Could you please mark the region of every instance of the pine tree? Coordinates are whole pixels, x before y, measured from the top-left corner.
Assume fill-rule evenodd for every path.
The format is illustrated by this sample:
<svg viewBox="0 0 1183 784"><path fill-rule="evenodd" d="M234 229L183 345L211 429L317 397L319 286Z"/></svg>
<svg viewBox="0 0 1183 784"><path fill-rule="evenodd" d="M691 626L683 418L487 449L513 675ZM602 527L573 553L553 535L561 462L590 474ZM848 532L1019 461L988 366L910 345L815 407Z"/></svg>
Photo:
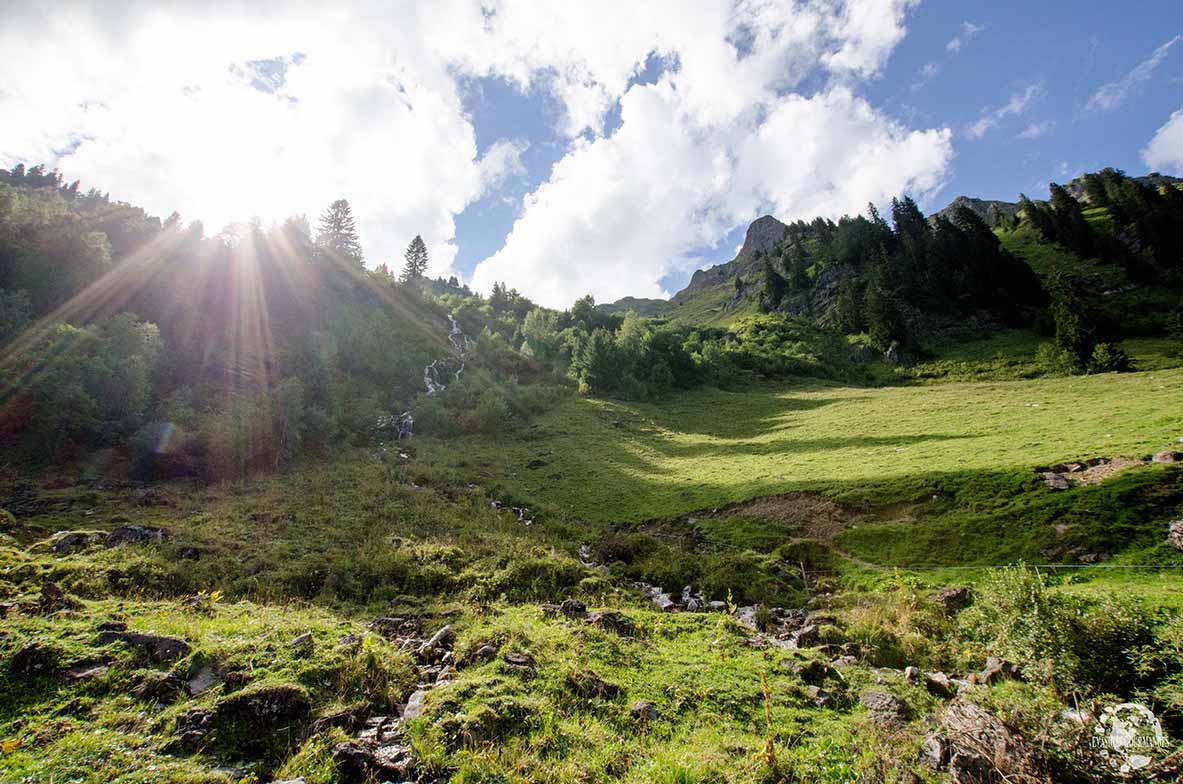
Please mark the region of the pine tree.
<svg viewBox="0 0 1183 784"><path fill-rule="evenodd" d="M405 261L401 277L404 282L421 279L426 270L428 262L428 251L420 235L416 235L409 245L404 255Z"/></svg>
<svg viewBox="0 0 1183 784"><path fill-rule="evenodd" d="M321 216L316 243L319 248L333 258L351 261L358 266L364 266L363 255L350 207L346 200L340 199L333 202Z"/></svg>

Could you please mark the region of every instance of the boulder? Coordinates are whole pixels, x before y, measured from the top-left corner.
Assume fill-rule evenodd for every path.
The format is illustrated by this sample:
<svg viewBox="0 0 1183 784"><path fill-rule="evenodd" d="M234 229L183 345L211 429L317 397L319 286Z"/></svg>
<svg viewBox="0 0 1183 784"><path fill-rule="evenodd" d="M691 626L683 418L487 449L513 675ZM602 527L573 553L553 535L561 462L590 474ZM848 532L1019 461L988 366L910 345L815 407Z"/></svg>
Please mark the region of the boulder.
<svg viewBox="0 0 1183 784"><path fill-rule="evenodd" d="M587 616L587 611L584 603L576 599L568 599L563 601L559 607L561 614L569 618L582 619Z"/></svg>
<svg viewBox="0 0 1183 784"><path fill-rule="evenodd" d="M1072 486L1068 479L1060 473L1048 471L1040 474L1046 486L1050 489L1058 491L1068 490Z"/></svg>
<svg viewBox="0 0 1183 784"><path fill-rule="evenodd" d="M818 626L812 624L808 624L793 632L789 641L790 647L800 649L815 647L820 645L821 641Z"/></svg>
<svg viewBox="0 0 1183 784"><path fill-rule="evenodd" d="M840 677L832 667L825 663L819 660L812 660L802 666L797 666L795 670L804 683L814 685L820 685L828 678L833 678L840 679Z"/></svg>
<svg viewBox="0 0 1183 784"><path fill-rule="evenodd" d="M110 668L106 663L96 663L92 662L74 665L65 671L64 676L67 681L72 684L78 684L97 679L106 675Z"/></svg>
<svg viewBox="0 0 1183 784"><path fill-rule="evenodd" d="M191 696L197 696L226 681L225 676L221 668L214 664L206 664L190 677L186 684L186 688Z"/></svg>
<svg viewBox="0 0 1183 784"><path fill-rule="evenodd" d="M59 663L63 655L62 651L55 645L35 640L26 644L15 653L10 661L10 670L14 673L35 677L53 675L58 669Z"/></svg>
<svg viewBox="0 0 1183 784"><path fill-rule="evenodd" d="M1003 722L980 706L962 699L957 699L948 706L941 718L939 728L925 739L921 752L922 762L934 770L948 772L952 780L960 784L991 784L1004 781L1023 780L1037 772L1035 763L1022 738L1007 727Z"/></svg>
<svg viewBox="0 0 1183 784"><path fill-rule="evenodd" d="M307 692L299 686L287 684L278 684L236 693L222 699L215 705L215 719L220 732L227 728L233 736L245 738L245 747L250 747L256 742L265 743L274 732L301 724L309 717L311 705Z"/></svg>
<svg viewBox="0 0 1183 784"><path fill-rule="evenodd" d="M630 707L630 712L634 719L642 723L647 723L658 719L658 712L656 707L652 702L645 700L636 700Z"/></svg>
<svg viewBox="0 0 1183 784"><path fill-rule="evenodd" d="M178 676L170 672L162 673L149 670L138 677L132 689L132 693L136 698L150 702L167 704L175 702L185 691L185 684Z"/></svg>
<svg viewBox="0 0 1183 784"><path fill-rule="evenodd" d="M577 670L569 673L566 679L567 686L584 699L606 699L611 700L617 698L621 693L620 687L615 684L606 681L594 672Z"/></svg>
<svg viewBox="0 0 1183 784"><path fill-rule="evenodd" d="M413 777L415 762L412 750L408 747L397 744L383 745L358 742L342 742L333 746L332 755L338 774L343 782L355 782L395 780L400 781Z"/></svg>
<svg viewBox="0 0 1183 784"><path fill-rule="evenodd" d="M437 662L443 657L445 653L451 650L454 639L454 633L450 625L445 625L415 651L416 660L422 662Z"/></svg>
<svg viewBox="0 0 1183 784"><path fill-rule="evenodd" d="M79 609L82 605L79 601L70 596L53 582L47 582L42 585L39 603L41 612L47 615L58 611Z"/></svg>
<svg viewBox="0 0 1183 784"><path fill-rule="evenodd" d="M535 667L535 662L532 656L527 653L514 651L508 651L503 656L503 660L510 668L525 670L533 670Z"/></svg>
<svg viewBox="0 0 1183 784"><path fill-rule="evenodd" d="M807 697L816 707L823 708L831 707L834 703L835 699L833 694L825 689L815 685L810 685L805 688L805 693Z"/></svg>
<svg viewBox="0 0 1183 784"><path fill-rule="evenodd" d="M120 642L136 650L154 663L168 663L188 655L191 650L189 644L182 640L160 635L112 630L99 632L97 640L98 645L106 645L116 642Z"/></svg>
<svg viewBox="0 0 1183 784"><path fill-rule="evenodd" d="M473 651L467 658L472 663L482 663L490 661L495 658L498 652L498 646L493 643L485 643Z"/></svg>
<svg viewBox="0 0 1183 784"><path fill-rule="evenodd" d="M1168 526L1167 543L1176 549L1183 551L1183 519L1169 522Z"/></svg>
<svg viewBox="0 0 1183 784"><path fill-rule="evenodd" d="M427 692L424 690L417 690L411 694L405 707L402 714L402 719L415 719L422 715L424 708L424 702Z"/></svg>
<svg viewBox="0 0 1183 784"><path fill-rule="evenodd" d="M313 652L314 644L313 636L311 632L305 632L292 639L288 644L289 648L300 655L307 656Z"/></svg>
<svg viewBox="0 0 1183 784"><path fill-rule="evenodd" d="M176 723L174 740L167 746L171 750L177 750L187 752L194 752L203 744L213 729L214 725L214 712L207 708L193 708L177 718Z"/></svg>
<svg viewBox="0 0 1183 784"><path fill-rule="evenodd" d="M54 535L49 548L56 554L63 555L88 548L100 544L103 540L102 532L84 531L62 531Z"/></svg>
<svg viewBox="0 0 1183 784"><path fill-rule="evenodd" d="M106 546L113 547L128 544L158 544L163 542L169 535L166 529L135 524L118 526L106 536Z"/></svg>
<svg viewBox="0 0 1183 784"><path fill-rule="evenodd" d="M971 591L965 587L947 587L931 595L931 599L943 609L946 614L953 615L972 604L973 598Z"/></svg>
<svg viewBox="0 0 1183 784"><path fill-rule="evenodd" d="M421 626L421 621L415 618L395 617L380 617L369 623L369 628L388 639L413 636L419 634Z"/></svg>
<svg viewBox="0 0 1183 784"><path fill-rule="evenodd" d="M308 731L312 735L321 734L333 728L338 728L351 733L357 726L360 720L358 715L358 711L354 708L346 708L320 717L313 721Z"/></svg>
<svg viewBox="0 0 1183 784"><path fill-rule="evenodd" d="M1166 450L1154 454L1152 460L1153 462L1163 464L1176 462L1183 458L1183 453L1175 452L1176 451Z"/></svg>
<svg viewBox="0 0 1183 784"><path fill-rule="evenodd" d="M636 631L636 625L629 617L614 611L598 611L589 614L587 621L598 628L623 636L633 636Z"/></svg>
<svg viewBox="0 0 1183 784"><path fill-rule="evenodd" d="M990 684L999 682L1005 679L1021 679L1019 668L1014 664L998 657L989 657L982 672L977 675L978 683Z"/></svg>
<svg viewBox="0 0 1183 784"><path fill-rule="evenodd" d="M931 673L925 673L923 677L923 682L927 691L934 696L944 699L952 699L959 693L959 684L943 672L933 672Z"/></svg>
<svg viewBox="0 0 1183 784"><path fill-rule="evenodd" d="M872 722L880 727L895 727L905 722L908 714L907 706L898 698L886 692L873 690L864 692L861 697L861 703L867 709Z"/></svg>

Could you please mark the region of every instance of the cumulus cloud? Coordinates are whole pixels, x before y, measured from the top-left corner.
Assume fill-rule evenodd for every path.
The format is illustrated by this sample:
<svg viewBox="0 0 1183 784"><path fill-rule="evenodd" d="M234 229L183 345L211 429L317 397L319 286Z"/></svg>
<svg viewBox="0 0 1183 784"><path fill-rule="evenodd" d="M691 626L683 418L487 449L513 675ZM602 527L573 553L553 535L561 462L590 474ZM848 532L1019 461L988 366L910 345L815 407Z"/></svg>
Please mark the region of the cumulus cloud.
<svg viewBox="0 0 1183 784"><path fill-rule="evenodd" d="M1142 159L1151 169L1183 177L1183 108L1172 114L1166 123L1160 127L1147 145L1141 152Z"/></svg>
<svg viewBox="0 0 1183 784"><path fill-rule="evenodd" d="M214 227L254 215L270 220L303 213L314 219L332 198L349 198L371 264L397 258L412 236L421 234L432 250L432 274L448 272L455 253L455 215L523 173L524 140L499 140L481 154L458 88L458 79L500 76L525 89L549 91L562 109L558 130L569 148L546 180L527 196L503 249L479 265L472 278L481 289L501 279L550 305L565 305L589 290L600 299L626 294L659 294L662 274L694 266L697 249L715 246L730 230L769 208L786 217L852 210L907 188L922 191L938 184L952 158L948 130L910 130L850 92L851 83L876 77L905 33L910 0L849 0L799 4L703 0L688 14L681 3L540 4L526 0L441 0L435 3L295 4L276 15L268 5L223 1L209 5L126 3L97 10L92 4L9 4L0 13L0 47L23 74L0 89L0 116L6 117L0 159L40 161L162 215L174 210ZM809 98L793 92L810 74L820 74L821 91ZM655 84L637 84L636 76L652 61L663 67ZM619 109L620 124L607 136L606 118Z"/></svg>
<svg viewBox="0 0 1183 784"><path fill-rule="evenodd" d="M946 45L946 50L951 53L955 54L959 53L965 44L967 44L975 37L987 28L983 25L978 25L967 20L963 21L959 31Z"/></svg>
<svg viewBox="0 0 1183 784"><path fill-rule="evenodd" d="M1143 83L1150 79L1160 64L1167 56L1172 46L1183 39L1183 35L1177 35L1160 46L1145 60L1118 79L1101 86L1088 100L1085 108L1094 111L1109 111L1123 103Z"/></svg>
<svg viewBox="0 0 1183 784"><path fill-rule="evenodd" d="M1041 94L1043 89L1041 84L1032 84L1019 93L1014 94L1005 104L992 110L987 108L983 110L979 120L972 125L966 130L966 134L969 138L977 140L983 137L1003 120L1008 117L1021 115L1026 112L1036 98Z"/></svg>

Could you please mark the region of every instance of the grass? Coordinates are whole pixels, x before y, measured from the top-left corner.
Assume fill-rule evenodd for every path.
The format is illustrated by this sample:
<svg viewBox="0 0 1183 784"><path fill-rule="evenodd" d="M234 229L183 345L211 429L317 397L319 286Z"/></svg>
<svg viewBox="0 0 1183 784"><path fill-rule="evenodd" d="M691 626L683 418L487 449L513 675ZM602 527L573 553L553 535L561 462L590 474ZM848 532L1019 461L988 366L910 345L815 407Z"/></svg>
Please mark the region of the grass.
<svg viewBox="0 0 1183 784"><path fill-rule="evenodd" d="M493 436L414 440L408 459L356 449L233 485L160 484L146 489L117 481L118 460L45 477L7 470L0 485L15 518L0 515L0 601L15 602L0 634L0 780L214 784L303 776L309 784L337 784L331 746L347 737L341 730L308 736L305 720L279 728L253 726L240 707L261 690L282 689L305 697L310 719L347 708L382 715L407 698L416 678L406 653L371 633L356 652L336 644L380 614L422 615L427 626L455 625L458 657L493 642L499 655L462 668L456 681L430 692L425 715L407 726L424 774L465 782L835 782L903 780L941 703L897 672L908 664L964 675L998 652L1031 667L1029 682L975 688L971 698L1035 736L1073 699L1105 701L1109 690L1153 704L1174 735L1183 727L1183 596L1176 570L1007 572L977 567L1104 555L1109 564L1183 563L1183 555L1163 543L1166 521L1183 516L1183 466L1144 465L1095 485L1056 493L1043 486L1034 468L1093 456L1148 455L1183 437L1183 375L1163 341L1140 341L1135 354L1163 362L1139 373L1067 378L1023 378L1033 336L1016 332L977 342L945 345L903 385L861 388L813 381L728 392L704 387L658 405L564 397L526 428ZM755 646L726 613L658 614L622 577L678 588L689 583L714 598L792 606L820 603L837 621L823 626L826 641L859 644L860 659L824 682L835 702L821 709L810 700L799 666L841 651L789 652ZM172 536L162 544L53 554L46 539L58 530L106 530L128 523L164 526ZM193 650L173 664L151 664L120 644L97 645L97 625L110 620L187 640ZM110 670L85 684L13 671L13 654L34 640L55 650L60 667L103 660ZM543 616L536 603L572 597L626 613L640 628L636 638L620 637L573 619ZM185 680L210 663L234 677L206 692L164 701L136 695L136 685L171 673ZM192 757L167 752L178 716L197 706L219 715L215 739ZM894 733L874 729L858 701L865 689L889 690L907 704L910 718ZM983 598L961 616L949 619L927 598L938 586L969 585ZM33 606L48 579L78 597L79 607L46 617ZM574 553L585 542L613 569L610 576L582 567ZM636 699L655 703L658 719L639 723L629 708ZM526 671L506 665L504 652L528 653L536 664ZM307 630L315 641L309 654L287 644ZM1030 612L1032 593L1053 616Z"/></svg>
<svg viewBox="0 0 1183 784"><path fill-rule="evenodd" d="M817 383L759 388L737 393L699 388L658 405L569 398L539 418L523 439L462 438L446 442L425 440L422 451L427 461L441 470L455 471L495 484L514 497L527 498L556 515L602 524L679 516L760 496L804 489L857 499L878 488L918 477L936 478L974 472L1013 471L1097 456L1146 455L1167 447L1183 434L1177 411L1183 410L1183 370L919 387L855 388ZM527 468L532 459L547 463L542 469Z"/></svg>

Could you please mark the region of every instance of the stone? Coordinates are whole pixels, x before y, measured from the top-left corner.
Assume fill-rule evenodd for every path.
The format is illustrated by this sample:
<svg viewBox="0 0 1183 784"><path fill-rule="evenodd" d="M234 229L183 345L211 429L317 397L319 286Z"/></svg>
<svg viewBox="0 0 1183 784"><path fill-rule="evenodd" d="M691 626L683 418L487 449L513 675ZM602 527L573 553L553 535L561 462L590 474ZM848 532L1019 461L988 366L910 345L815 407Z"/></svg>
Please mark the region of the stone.
<svg viewBox="0 0 1183 784"><path fill-rule="evenodd" d="M939 605L947 615L954 615L972 604L973 598L972 592L967 587L947 587L931 595L932 601Z"/></svg>
<svg viewBox="0 0 1183 784"><path fill-rule="evenodd" d="M815 625L806 625L792 633L789 641L790 647L800 649L815 647L820 644L820 640L819 627Z"/></svg>
<svg viewBox="0 0 1183 784"><path fill-rule="evenodd" d="M834 697L832 693L816 685L806 686L805 693L808 698L816 707L825 708L832 706L834 703Z"/></svg>
<svg viewBox="0 0 1183 784"><path fill-rule="evenodd" d="M873 723L882 727L893 727L901 724L907 719L907 707L900 699L886 692L873 690L864 692L861 697L861 703L867 710Z"/></svg>
<svg viewBox="0 0 1183 784"><path fill-rule="evenodd" d="M820 685L828 678L839 678L838 674L827 664L819 660L811 660L805 665L798 668L797 673L805 684Z"/></svg>
<svg viewBox="0 0 1183 784"><path fill-rule="evenodd" d="M158 544L163 542L169 535L166 529L135 524L120 526L114 529L106 537L106 547L114 547L127 544Z"/></svg>
<svg viewBox="0 0 1183 784"><path fill-rule="evenodd" d="M942 715L939 728L924 740L921 756L923 763L936 771L947 770L951 779L959 784L977 784L1021 780L1043 780L1034 757L1027 748L1021 736L1013 732L999 719L978 705L959 698L951 703Z"/></svg>
<svg viewBox="0 0 1183 784"><path fill-rule="evenodd" d="M399 617L380 617L369 623L369 628L388 639L418 635L421 625L418 619Z"/></svg>
<svg viewBox="0 0 1183 784"><path fill-rule="evenodd" d="M304 777L297 777L297 778L281 780L273 780L270 784L306 784L306 781Z"/></svg>
<svg viewBox="0 0 1183 784"><path fill-rule="evenodd" d="M77 684L100 678L106 675L109 670L109 665L102 663L85 663L71 667L65 671L64 676L67 681L72 684Z"/></svg>
<svg viewBox="0 0 1183 784"><path fill-rule="evenodd" d="M623 636L633 636L636 631L636 625L629 617L614 611L598 611L589 614L587 621L598 628Z"/></svg>
<svg viewBox="0 0 1183 784"><path fill-rule="evenodd" d="M508 651L503 656L503 661L512 668L531 670L535 668L535 662L532 656L524 652Z"/></svg>
<svg viewBox="0 0 1183 784"><path fill-rule="evenodd" d="M1050 472L1043 472L1041 476L1046 486L1050 489L1058 491L1068 490L1072 486L1066 477L1059 473Z"/></svg>
<svg viewBox="0 0 1183 784"><path fill-rule="evenodd" d="M216 723L219 728L229 727L234 734L246 738L246 747L264 743L272 733L289 728L294 730L308 718L311 710L311 703L306 691L299 686L288 684L279 684L235 693L221 699L215 707Z"/></svg>
<svg viewBox="0 0 1183 784"><path fill-rule="evenodd" d="M333 728L338 728L350 732L355 729L359 721L356 709L346 708L318 718L311 723L309 730L310 734L314 735L323 733Z"/></svg>
<svg viewBox="0 0 1183 784"><path fill-rule="evenodd" d="M568 686L579 695L587 699L616 699L621 693L620 687L603 679L593 671L573 671L568 674L566 680Z"/></svg>
<svg viewBox="0 0 1183 784"><path fill-rule="evenodd" d="M177 718L176 723L174 741L169 745L170 749L192 752L197 750L204 742L214 727L214 712L207 708L193 708Z"/></svg>
<svg viewBox="0 0 1183 784"><path fill-rule="evenodd" d="M469 658L473 663L481 663L489 661L496 657L499 648L494 644L490 643L486 643L473 651Z"/></svg>
<svg viewBox="0 0 1183 784"><path fill-rule="evenodd" d="M102 542L104 536L99 532L62 531L55 535L50 548L55 554L64 555L79 550L83 550Z"/></svg>
<svg viewBox="0 0 1183 784"><path fill-rule="evenodd" d="M445 625L416 650L415 656L418 661L425 662L437 662L452 646L454 639L454 633L450 625Z"/></svg>
<svg viewBox="0 0 1183 784"><path fill-rule="evenodd" d="M417 690L411 694L405 707L402 714L402 719L415 719L422 715L424 708L424 702L427 692L424 690Z"/></svg>
<svg viewBox="0 0 1183 784"><path fill-rule="evenodd" d="M919 680L921 673L920 668L913 666L907 666L903 672L905 681L909 683L915 683Z"/></svg>
<svg viewBox="0 0 1183 784"><path fill-rule="evenodd" d="M222 683L225 679L220 667L210 664L206 664L197 671L186 683L186 688L191 696L197 696Z"/></svg>
<svg viewBox="0 0 1183 784"><path fill-rule="evenodd" d="M1176 549L1183 551L1183 519L1169 522L1168 526L1167 543Z"/></svg>
<svg viewBox="0 0 1183 784"><path fill-rule="evenodd" d="M185 683L175 674L168 672L163 673L159 672L149 671L140 676L132 690L132 695L139 699L151 702L168 704L176 701L185 691Z"/></svg>
<svg viewBox="0 0 1183 784"><path fill-rule="evenodd" d="M34 677L51 675L57 671L59 662L62 656L61 650L54 645L35 640L28 643L17 651L13 656L10 662L10 670L15 673Z"/></svg>
<svg viewBox="0 0 1183 784"><path fill-rule="evenodd" d="M551 603L544 603L539 607L544 617L550 618L557 617L560 613L561 607L559 604Z"/></svg>
<svg viewBox="0 0 1183 784"><path fill-rule="evenodd" d="M121 642L127 646L135 649L154 663L168 663L188 655L191 649L188 643L182 640L160 635L111 630L113 631L101 631L96 642L100 645L106 645L116 642Z"/></svg>
<svg viewBox="0 0 1183 784"><path fill-rule="evenodd" d="M725 612L727 608L726 602L715 600L706 603L707 609L712 612Z"/></svg>
<svg viewBox="0 0 1183 784"><path fill-rule="evenodd" d="M354 633L343 636L338 640L337 645L339 647L355 650L360 649L364 636L361 634Z"/></svg>
<svg viewBox="0 0 1183 784"><path fill-rule="evenodd" d="M69 596L56 584L52 582L47 582L42 585L39 604L41 612L46 615L63 610L73 610L82 607L81 602Z"/></svg>
<svg viewBox="0 0 1183 784"><path fill-rule="evenodd" d="M645 700L636 700L630 707L630 712L634 719L642 723L647 723L658 719L658 711L656 707L652 702Z"/></svg>
<svg viewBox="0 0 1183 784"><path fill-rule="evenodd" d="M948 699L954 698L959 693L959 686L956 682L943 672L934 672L930 673L925 673L923 679L924 686L929 693L939 698Z"/></svg>
<svg viewBox="0 0 1183 784"><path fill-rule="evenodd" d="M587 613L586 607L583 602L576 599L566 599L560 605L559 610L562 615L570 618L581 619L586 617Z"/></svg>
<svg viewBox="0 0 1183 784"><path fill-rule="evenodd" d="M314 644L314 640L311 632L305 632L292 639L288 644L289 648L305 656L309 655L313 652Z"/></svg>
<svg viewBox="0 0 1183 784"><path fill-rule="evenodd" d="M354 782L403 780L412 776L415 763L413 753L410 748L398 744L380 745L374 743L342 742L333 746L332 755L338 774L344 782Z"/></svg>
<svg viewBox="0 0 1183 784"><path fill-rule="evenodd" d="M988 657L983 671L978 674L978 682L986 684L996 683L1009 678L1021 679L1018 667L1014 664L998 657Z"/></svg>
<svg viewBox="0 0 1183 784"><path fill-rule="evenodd" d="M1168 450L1156 453L1152 459L1153 462L1163 464L1176 462L1183 458L1183 454L1173 451Z"/></svg>

